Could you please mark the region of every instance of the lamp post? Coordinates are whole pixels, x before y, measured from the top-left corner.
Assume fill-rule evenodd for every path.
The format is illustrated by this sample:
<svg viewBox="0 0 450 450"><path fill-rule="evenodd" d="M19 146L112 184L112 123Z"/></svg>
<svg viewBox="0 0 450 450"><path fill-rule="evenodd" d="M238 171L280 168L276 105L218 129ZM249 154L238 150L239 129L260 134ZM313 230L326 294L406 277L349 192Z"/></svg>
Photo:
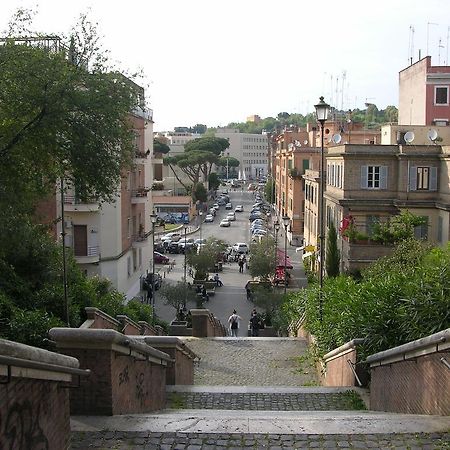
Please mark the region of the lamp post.
<svg viewBox="0 0 450 450"><path fill-rule="evenodd" d="M324 211L325 170L324 157L324 124L328 117L329 109L329 105L324 102L324 97L321 95L319 103L315 105L317 121L320 123L321 131L321 142L320 165L319 205L318 211L319 229L319 241L320 243L319 254L319 315L320 321L322 321L323 315L323 287L324 265L324 246L325 242Z"/></svg>
<svg viewBox="0 0 450 450"><path fill-rule="evenodd" d="M202 218L203 212L201 211L199 211L200 222L199 226L200 236L200 247L201 249L202 237Z"/></svg>
<svg viewBox="0 0 450 450"><path fill-rule="evenodd" d="M155 227L157 219L157 216L154 211L153 212L150 216L151 221L152 225L152 249L153 253L152 262L152 273L151 292L152 298L151 296L152 313L153 323L155 319L155 267L154 254L155 232Z"/></svg>
<svg viewBox="0 0 450 450"><path fill-rule="evenodd" d="M283 224L284 228L284 253L285 251L284 260L284 294L286 294L287 290L287 230L290 223L290 218L287 216L283 216L282 219Z"/></svg>
<svg viewBox="0 0 450 450"><path fill-rule="evenodd" d="M66 249L66 243L65 239L66 235L65 224L64 196L64 178L61 176L60 181L61 219L61 227L62 247L63 269L63 281L64 303L64 308L66 319L67 326L70 327L70 320L68 300L67 277Z"/></svg>
<svg viewBox="0 0 450 450"><path fill-rule="evenodd" d="M184 290L185 290L183 306L183 310L186 309L187 297L187 280L186 271L187 267L186 260L187 247L186 238L187 227L185 225L184 230Z"/></svg>
<svg viewBox="0 0 450 450"><path fill-rule="evenodd" d="M275 247L277 251L277 249L278 233L280 228L280 224L277 219L274 223L275 235Z"/></svg>
<svg viewBox="0 0 450 450"><path fill-rule="evenodd" d="M227 155L226 164L227 162L226 167L226 178L228 182L229 176L229 152L227 152L226 157Z"/></svg>

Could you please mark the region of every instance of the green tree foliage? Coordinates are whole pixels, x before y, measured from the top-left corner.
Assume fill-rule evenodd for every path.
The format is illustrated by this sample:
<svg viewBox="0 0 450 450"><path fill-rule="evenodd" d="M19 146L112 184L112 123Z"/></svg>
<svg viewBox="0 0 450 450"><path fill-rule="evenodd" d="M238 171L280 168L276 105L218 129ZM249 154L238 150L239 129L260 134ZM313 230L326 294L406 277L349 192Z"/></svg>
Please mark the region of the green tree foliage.
<svg viewBox="0 0 450 450"><path fill-rule="evenodd" d="M220 180L218 176L215 172L211 172L208 177L208 184L209 190L217 190L220 185Z"/></svg>
<svg viewBox="0 0 450 450"><path fill-rule="evenodd" d="M196 183L193 188L192 195L194 202L198 201L202 202L206 202L207 200L207 192L205 186L201 183Z"/></svg>
<svg viewBox="0 0 450 450"><path fill-rule="evenodd" d="M183 306L189 302L196 302L197 298L196 294L194 290L187 287L185 283L181 281L174 284L172 283L164 283L159 292L159 293L164 299L166 305L172 306L175 310L175 316L178 312Z"/></svg>
<svg viewBox="0 0 450 450"><path fill-rule="evenodd" d="M170 147L166 144L155 138L153 142L154 153L157 153L166 154L170 151Z"/></svg>
<svg viewBox="0 0 450 450"><path fill-rule="evenodd" d="M277 256L274 242L271 237L260 239L260 242L252 242L250 246L250 257L249 272L252 277L259 277L262 281L267 281L274 276L277 262Z"/></svg>
<svg viewBox="0 0 450 450"><path fill-rule="evenodd" d="M219 260L220 254L226 249L227 245L224 241L211 237L206 240L204 247L203 245L199 252L191 252L187 254L187 264L196 270L195 278L199 279L203 279L207 278L209 272L213 271L215 263Z"/></svg>
<svg viewBox="0 0 450 450"><path fill-rule="evenodd" d="M266 183L264 188L264 192L266 200L271 204L274 203L275 199L275 182L273 178L269 178Z"/></svg>
<svg viewBox="0 0 450 450"><path fill-rule="evenodd" d="M337 244L337 234L336 229L333 222L331 222L329 228L327 239L326 254L326 272L329 277L335 277L339 275L340 269L340 253Z"/></svg>
<svg viewBox="0 0 450 450"><path fill-rule="evenodd" d="M386 244L393 244L404 240L413 238L415 228L427 224L427 219L413 214L407 210L403 210L398 215L391 217L389 221L375 224L372 234L371 239L376 242L380 242Z"/></svg>
<svg viewBox="0 0 450 450"><path fill-rule="evenodd" d="M450 327L450 246L444 249L431 249L419 241L411 239L400 242L391 257L382 258L367 270L363 271L361 280L357 281L347 275L325 279L323 294L323 322L320 321L318 302L319 297L318 286L314 285L291 296L283 307L285 316L294 321L306 313L306 328L316 336L320 351L323 354L357 337L366 338L360 356L363 359L369 355L420 338Z"/></svg>
<svg viewBox="0 0 450 450"><path fill-rule="evenodd" d="M229 147L229 140L209 136L205 136L188 142L185 146L185 152L181 154L164 158L164 164L169 165L176 176L174 166L177 166L182 172L186 174L192 184L190 185L195 185L201 181L206 180L211 172L213 165L219 163L219 155ZM186 185L178 176L178 181L184 186L187 191L190 191L190 186Z"/></svg>

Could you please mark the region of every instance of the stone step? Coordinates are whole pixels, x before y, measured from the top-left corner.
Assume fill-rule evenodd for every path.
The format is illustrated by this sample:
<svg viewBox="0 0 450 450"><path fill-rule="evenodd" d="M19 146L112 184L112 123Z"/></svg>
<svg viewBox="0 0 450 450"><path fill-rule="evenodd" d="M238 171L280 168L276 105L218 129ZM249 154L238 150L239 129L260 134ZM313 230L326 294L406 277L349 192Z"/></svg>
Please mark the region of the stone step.
<svg viewBox="0 0 450 450"><path fill-rule="evenodd" d="M450 442L449 417L408 415L361 411L305 412L290 412L210 410L167 411L158 413L121 416L75 416L71 419L72 449L91 448L124 448L143 449L152 448L179 449L258 448L403 448L426 449L443 448Z"/></svg>
<svg viewBox="0 0 450 450"><path fill-rule="evenodd" d="M360 393L365 394L364 390L358 390L351 388L344 388L310 387L296 388L288 387L282 388L243 386L167 386L168 397L167 402L167 408L180 409L240 410L265 411L323 411L356 410L366 409L364 402L360 397Z"/></svg>

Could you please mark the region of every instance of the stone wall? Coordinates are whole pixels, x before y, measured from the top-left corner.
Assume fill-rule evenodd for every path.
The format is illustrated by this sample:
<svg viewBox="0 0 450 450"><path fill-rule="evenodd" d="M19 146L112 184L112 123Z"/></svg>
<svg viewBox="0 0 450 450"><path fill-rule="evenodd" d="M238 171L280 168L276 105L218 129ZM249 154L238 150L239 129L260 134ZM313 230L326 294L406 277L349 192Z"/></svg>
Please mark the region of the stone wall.
<svg viewBox="0 0 450 450"><path fill-rule="evenodd" d="M371 376L370 401L371 409L375 410L404 413L419 414L450 415L450 328L422 339L370 356L366 361L370 364Z"/></svg>
<svg viewBox="0 0 450 450"><path fill-rule="evenodd" d="M357 374L358 378L361 382L366 381L366 376L362 381L356 365L357 361L357 345L362 343L364 339L355 339L330 352L323 357L325 369L323 374L321 374L321 384L325 386L360 386L351 367L352 366Z"/></svg>
<svg viewBox="0 0 450 450"><path fill-rule="evenodd" d="M71 390L70 397L71 414L80 415L86 414L93 415L110 415L148 412L161 409L165 407L166 368L172 361L169 355L155 349L133 337L124 335L114 330L52 328L49 332L51 339L55 341L59 351L79 359L81 367L89 368L92 372L88 380L82 380L81 386L77 389Z"/></svg>
<svg viewBox="0 0 450 450"><path fill-rule="evenodd" d="M0 339L0 406L0 448L11 450L38 449L68 449L70 445L70 427L69 390L62 387L71 383L72 379L71 371L76 372L78 368L78 363L75 359L44 350L9 341Z"/></svg>

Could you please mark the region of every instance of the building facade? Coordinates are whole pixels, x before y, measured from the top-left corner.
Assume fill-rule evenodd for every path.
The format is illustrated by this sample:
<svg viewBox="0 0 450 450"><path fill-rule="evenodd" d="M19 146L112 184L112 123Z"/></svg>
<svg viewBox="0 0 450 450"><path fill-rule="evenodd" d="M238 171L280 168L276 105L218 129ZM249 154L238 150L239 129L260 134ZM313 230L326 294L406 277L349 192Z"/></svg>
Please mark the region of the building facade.
<svg viewBox="0 0 450 450"><path fill-rule="evenodd" d="M448 126L450 121L450 66L431 66L431 57L427 56L406 68L399 73L399 106L398 125Z"/></svg>
<svg viewBox="0 0 450 450"><path fill-rule="evenodd" d="M71 248L78 264L87 276L99 276L108 278L114 287L129 298L136 296L140 290L140 279L152 266L152 253L150 233L152 225L150 219L152 208L150 191L153 179L150 157L153 151L153 130L152 111L143 106L130 113L130 119L136 136L135 143L135 156L133 169L123 173L122 179L115 202L100 204L94 199L80 199L75 187L65 186L63 197L65 216L65 246ZM57 211L61 211L60 192L57 196ZM62 229L59 223L57 232L60 236Z"/></svg>

